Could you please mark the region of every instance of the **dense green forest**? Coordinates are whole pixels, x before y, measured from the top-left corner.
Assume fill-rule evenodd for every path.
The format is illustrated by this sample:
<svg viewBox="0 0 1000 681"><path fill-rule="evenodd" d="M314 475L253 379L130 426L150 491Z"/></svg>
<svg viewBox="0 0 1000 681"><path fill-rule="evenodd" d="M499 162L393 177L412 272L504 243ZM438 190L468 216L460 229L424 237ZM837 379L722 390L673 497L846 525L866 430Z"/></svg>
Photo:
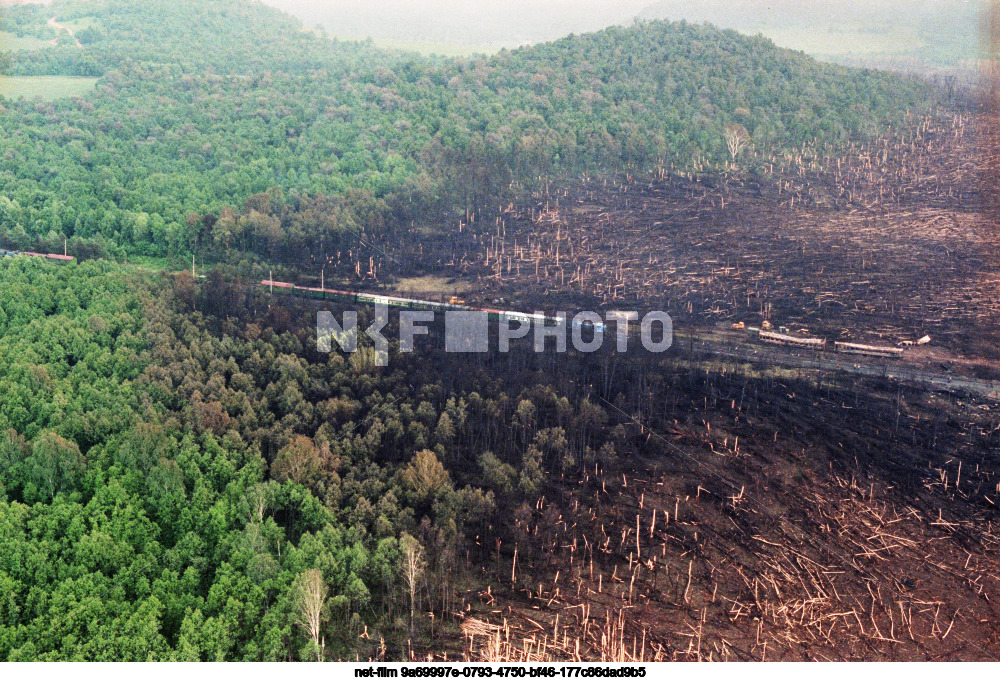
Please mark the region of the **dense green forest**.
<svg viewBox="0 0 1000 681"><path fill-rule="evenodd" d="M729 160L722 129L734 123L746 127L753 144L744 164L809 143L834 145L873 133L933 99L928 86L885 74L820 64L802 54L776 48L769 40L687 23L647 22L483 57L445 59L375 49L370 43L343 43L303 30L294 19L257 3L232 0L108 1L5 7L2 29L15 36L51 37L50 17L77 27L78 46L64 32L54 46L4 53L0 66L8 75L99 75L96 90L84 97L51 101L2 100L0 109L0 240L9 246L55 249L67 238L77 254L177 255L194 252L209 258L233 257L234 248L271 258L275 242L308 252L316 242L361 248L358 231L394 230L418 218L457 209L490 210L545 178L582 173L609 173L660 166L678 171L719 168Z"/></svg>
<svg viewBox="0 0 1000 681"><path fill-rule="evenodd" d="M402 356L389 370L371 366L364 355L318 354L308 312L287 301L265 299L214 273L198 288L188 273L156 280L97 262L62 266L26 258L0 260L2 339L0 437L0 660L304 659L386 655L403 658L415 608L448 616L456 588L465 584L461 567L490 554L486 536L510 540L512 528L493 527L499 518L528 514L548 475L611 463L629 441L622 430L606 430L606 411L578 394L562 395L531 378L539 368L533 356L502 358L502 367L475 367L464 376L444 370L455 361L439 355ZM317 637L295 624L308 576L317 577L329 599ZM400 568L406 556L417 558L418 574L408 582ZM392 649L375 648L379 635Z"/></svg>

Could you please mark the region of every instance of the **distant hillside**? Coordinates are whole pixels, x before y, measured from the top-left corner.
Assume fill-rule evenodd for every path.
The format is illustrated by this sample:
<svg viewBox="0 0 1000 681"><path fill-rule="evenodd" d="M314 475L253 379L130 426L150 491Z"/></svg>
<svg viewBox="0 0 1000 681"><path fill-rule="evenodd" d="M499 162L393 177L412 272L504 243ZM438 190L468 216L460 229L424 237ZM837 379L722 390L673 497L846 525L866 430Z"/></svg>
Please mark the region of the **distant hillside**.
<svg viewBox="0 0 1000 681"><path fill-rule="evenodd" d="M17 37L28 36L47 40L55 37L59 45L15 52L13 73L20 75L65 74L95 75L124 64L176 64L187 70L211 68L228 72L246 72L273 69L291 70L330 65L329 45L310 32L303 31L299 20L253 1L239 0L150 0L144 3L133 0L95 0L85 2L57 1L47 6L26 4L3 10L0 29ZM84 46L82 50L53 31L48 18L56 16L61 24L76 28L76 36ZM372 56L363 50L354 50L359 59ZM348 53L342 52L337 59L343 59Z"/></svg>
<svg viewBox="0 0 1000 681"><path fill-rule="evenodd" d="M907 109L917 106L928 93L923 85L878 72L854 70L822 64L802 54L778 48L767 38L746 36L704 25L655 21L565 39L499 55L488 63L494 69L488 83L509 102L514 91L525 97L518 103L541 111L573 109L575 113L561 118L565 122L586 120L602 126L624 145L655 141L647 150L651 157L674 156L681 163L684 154L702 154L713 160L723 157L722 126L729 121L744 124L757 145L774 149L815 138L832 143L851 135L871 133L900 116ZM465 81L471 84L476 78L465 75Z"/></svg>
<svg viewBox="0 0 1000 681"><path fill-rule="evenodd" d="M839 62L876 64L889 62L914 68L933 69L980 58L979 39L981 15L987 3L982 0L891 0L875 3L858 0L828 0L804 3L796 0L752 0L736 3L719 0L701 0L697 3L680 0L659 0L638 13L641 20L662 19L704 22L750 34L761 33L783 46L804 51L810 55Z"/></svg>
<svg viewBox="0 0 1000 681"><path fill-rule="evenodd" d="M53 34L52 19L74 31L75 38L6 54L9 74L101 76L96 89L88 96L46 105L7 98L0 114L0 236L13 246L66 237L100 241L106 247L159 255L234 243L258 251L262 242L279 243L294 226L260 221L214 236L216 220L227 206L240 209L250 196L270 191L268 203L283 203L287 197L349 196L351 218L335 220L334 230L409 218L424 208L494 206L515 186L557 174L635 170L662 164L679 170L717 167L729 159L722 133L728 123L746 127L753 150L775 154L811 141L837 145L852 136L870 135L934 100L926 85L885 74L821 64L802 54L777 48L771 41L701 25L655 22L613 28L481 58L445 59L376 49L371 43L343 43L304 30L296 20L258 3L233 0L104 1L10 8L1 29L11 35L42 40ZM316 231L316 220L293 228Z"/></svg>

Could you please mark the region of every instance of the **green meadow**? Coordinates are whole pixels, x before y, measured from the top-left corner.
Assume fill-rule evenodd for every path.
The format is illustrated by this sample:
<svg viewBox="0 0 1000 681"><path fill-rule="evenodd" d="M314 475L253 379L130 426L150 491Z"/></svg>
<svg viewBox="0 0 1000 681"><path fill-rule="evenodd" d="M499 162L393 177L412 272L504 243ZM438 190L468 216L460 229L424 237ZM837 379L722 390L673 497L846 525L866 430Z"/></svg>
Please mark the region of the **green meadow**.
<svg viewBox="0 0 1000 681"><path fill-rule="evenodd" d="M25 50L35 50L52 46L49 42L32 36L27 36L19 37L12 33L5 31L0 31L0 51L10 51L15 52Z"/></svg>
<svg viewBox="0 0 1000 681"><path fill-rule="evenodd" d="M98 79L91 77L50 76L32 76L28 77L0 76L0 96L11 99L23 97L30 100L39 97L44 100L51 100L60 98L84 95L93 89Z"/></svg>

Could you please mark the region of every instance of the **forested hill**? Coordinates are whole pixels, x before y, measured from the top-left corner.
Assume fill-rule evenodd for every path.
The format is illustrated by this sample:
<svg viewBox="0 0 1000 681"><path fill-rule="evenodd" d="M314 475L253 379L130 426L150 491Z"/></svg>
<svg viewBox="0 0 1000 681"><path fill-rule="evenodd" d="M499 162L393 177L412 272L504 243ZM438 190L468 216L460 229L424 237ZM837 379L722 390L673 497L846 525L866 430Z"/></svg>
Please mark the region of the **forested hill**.
<svg viewBox="0 0 1000 681"><path fill-rule="evenodd" d="M679 170L716 167L728 158L721 130L731 122L745 126L758 153L778 153L809 141L836 144L851 135L867 135L930 101L926 86L884 74L824 65L759 38L685 23L649 22L479 58L447 59L379 50L367 43L342 43L303 29L295 20L261 4L231 0L112 1L9 7L2 22L5 35L36 39L36 48L9 52L0 61L10 75L100 75L96 89L84 97L46 102L3 99L0 114L0 237L7 245L43 248L69 237L79 248L155 254L238 248L258 251L295 237L291 218L275 217L279 205L331 195L339 208L322 228L338 235L363 223L374 229L392 220L408 222L420 210L495 205L512 186L557 174L621 171L661 164ZM254 219L241 226L218 220L227 211L248 212L247 198L267 192ZM37 42L55 34L47 22L53 18L76 32L60 31L53 46Z"/></svg>
<svg viewBox="0 0 1000 681"><path fill-rule="evenodd" d="M25 5L3 8L5 31L47 39L54 36L46 21L53 16L69 27L80 21L75 36L84 48L79 50L67 32L58 33L56 49L42 48L15 55L14 74L55 74L76 72L82 75L97 75L129 63L148 63L179 65L186 71L211 69L221 72L247 73L267 69L287 70L332 63L315 34L304 31L296 19L258 3L239 0L151 0L145 3L134 0L98 0L94 2L57 2L47 6ZM361 51L359 57L371 56Z"/></svg>

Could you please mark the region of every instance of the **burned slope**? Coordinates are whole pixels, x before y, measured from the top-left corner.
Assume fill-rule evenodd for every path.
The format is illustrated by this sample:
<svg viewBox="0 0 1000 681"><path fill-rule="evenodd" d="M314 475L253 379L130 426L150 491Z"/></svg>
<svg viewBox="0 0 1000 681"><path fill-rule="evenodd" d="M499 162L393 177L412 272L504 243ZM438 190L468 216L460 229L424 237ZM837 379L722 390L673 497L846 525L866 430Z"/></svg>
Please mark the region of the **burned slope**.
<svg viewBox="0 0 1000 681"><path fill-rule="evenodd" d="M952 354L997 361L1000 336L998 229L982 203L979 150L989 135L989 118L944 113L912 120L910 126L839 156L805 144L798 153L747 159L726 175L671 174L666 168L652 177L625 176L614 182L584 179L538 197L489 224L466 223L460 232L433 240L421 248L426 266L479 277L486 297L501 297L551 309L567 306L662 308L683 325L702 327L743 321L751 325L766 320L832 339L894 345L930 334L935 347Z"/></svg>
<svg viewBox="0 0 1000 681"><path fill-rule="evenodd" d="M998 405L953 399L872 382L832 383L805 376L761 374L748 367L709 366L687 357L649 376L626 376L643 384L651 397L607 407L618 423L619 457L595 461L583 478L555 481L535 504L517 511L505 560L489 590L469 594L465 644L469 657L504 656L510 659L698 660L823 659L908 660L941 659L996 659L1000 652L996 631L1000 545L996 534Z"/></svg>

